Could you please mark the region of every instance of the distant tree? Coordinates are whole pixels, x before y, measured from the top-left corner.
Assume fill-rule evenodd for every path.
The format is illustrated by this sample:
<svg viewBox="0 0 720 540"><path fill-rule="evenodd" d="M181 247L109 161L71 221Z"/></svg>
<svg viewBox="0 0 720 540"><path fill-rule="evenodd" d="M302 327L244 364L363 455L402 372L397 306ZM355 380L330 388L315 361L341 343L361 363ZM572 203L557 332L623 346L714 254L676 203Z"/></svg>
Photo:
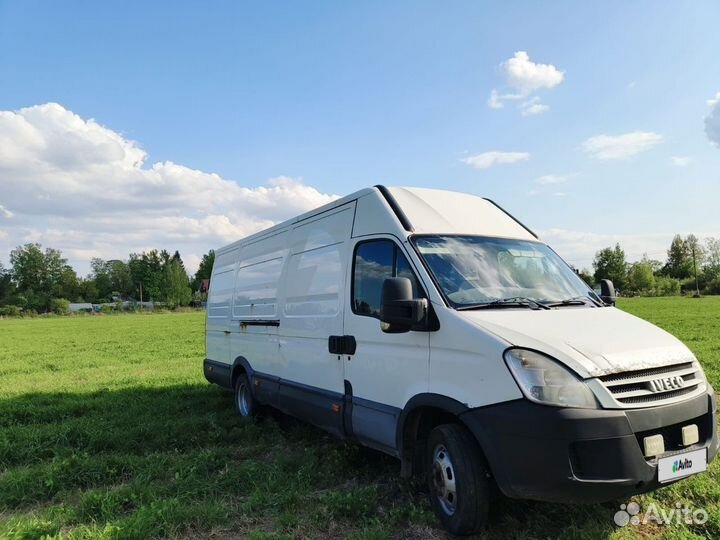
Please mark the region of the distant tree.
<svg viewBox="0 0 720 540"><path fill-rule="evenodd" d="M143 259L143 255L135 253L130 253L128 261L128 266L130 271L131 277L136 293L136 297L140 300L140 288L142 283L143 295L143 300L148 300L150 297L147 290L148 270L145 262Z"/></svg>
<svg viewBox="0 0 720 540"><path fill-rule="evenodd" d="M21 291L36 290L42 287L47 282L47 271L45 257L40 244L27 244L11 251L10 258L16 283Z"/></svg>
<svg viewBox="0 0 720 540"><path fill-rule="evenodd" d="M12 274L9 269L6 269L0 262L0 306L12 303L12 297L15 292L15 285L12 279Z"/></svg>
<svg viewBox="0 0 720 540"><path fill-rule="evenodd" d="M663 270L663 274L678 279L684 279L690 277L692 273L692 255L689 244L679 235L675 235L667 252L667 260Z"/></svg>
<svg viewBox="0 0 720 540"><path fill-rule="evenodd" d="M642 292L650 291L655 286L655 278L651 264L647 262L641 261L632 264L628 270L627 281L627 288L633 291Z"/></svg>
<svg viewBox="0 0 720 540"><path fill-rule="evenodd" d="M704 248L705 256L702 267L702 270L706 281L712 281L720 278L720 239L711 237L706 239Z"/></svg>
<svg viewBox="0 0 720 540"><path fill-rule="evenodd" d="M159 300L163 298L162 282L163 280L163 272L165 265L170 258L166 250L161 253L154 249L147 253L143 253L142 257L147 269L147 282L145 285L148 292L148 297L153 300Z"/></svg>
<svg viewBox="0 0 720 540"><path fill-rule="evenodd" d="M152 250L139 254L135 253L130 254L128 265L132 282L138 300L140 285L142 284L143 295L143 300L153 300L160 301L163 297L162 285L164 264L162 255L156 250ZM165 250L164 253L167 257L169 261L169 255Z"/></svg>
<svg viewBox="0 0 720 540"><path fill-rule="evenodd" d="M53 298L64 298L73 301L77 301L80 296L80 283L76 272L69 266L65 266L52 293Z"/></svg>
<svg viewBox="0 0 720 540"><path fill-rule="evenodd" d="M121 260L113 260L108 261L110 278L113 290L118 292L125 297L134 297L135 288L133 284L132 276L128 264Z"/></svg>
<svg viewBox="0 0 720 540"><path fill-rule="evenodd" d="M698 265L701 265L704 259L705 254L705 250L702 244L698 238L694 234L690 234L684 239L691 259L694 253Z"/></svg>
<svg viewBox="0 0 720 540"><path fill-rule="evenodd" d="M172 307L189 305L192 299L192 295L187 274L179 262L171 259L165 266L163 272L163 288L165 293L164 300Z"/></svg>
<svg viewBox="0 0 720 540"><path fill-rule="evenodd" d="M176 262L185 270L184 264L178 250L176 250L173 255L171 259L171 261L175 261Z"/></svg>
<svg viewBox="0 0 720 540"><path fill-rule="evenodd" d="M102 298L99 294L95 281L91 278L80 280L79 284L79 288L78 301L81 301L93 303L97 303Z"/></svg>
<svg viewBox="0 0 720 540"><path fill-rule="evenodd" d="M70 313L70 301L66 299L62 298L53 298L51 301L51 311L59 315L65 315Z"/></svg>
<svg viewBox="0 0 720 540"><path fill-rule="evenodd" d="M121 260L103 260L95 257L91 262L92 274L99 296L104 299L109 300L113 292L117 292L124 297L133 297L135 292L131 271L127 263Z"/></svg>
<svg viewBox="0 0 720 540"><path fill-rule="evenodd" d="M642 257L640 262L649 265L654 275L658 275L661 274L664 262L656 259L650 259L645 252Z"/></svg>
<svg viewBox="0 0 720 540"><path fill-rule="evenodd" d="M705 255L704 249L698 238L695 235L691 234L686 237L685 241L688 247L692 264L691 268L692 272L692 276L695 280L696 289L698 294L700 293L699 286L699 279L701 272L701 270Z"/></svg>
<svg viewBox="0 0 720 540"><path fill-rule="evenodd" d="M578 272L579 277L581 277L585 283L592 287L595 283L595 279L593 275L587 268L584 268Z"/></svg>
<svg viewBox="0 0 720 540"><path fill-rule="evenodd" d="M50 301L54 293L58 292L64 274L72 270L58 249L46 248L43 252L42 245L34 243L18 247L10 252L10 260L13 267L13 276L20 294L24 299L25 307L43 311L47 311L50 307Z"/></svg>
<svg viewBox="0 0 720 540"><path fill-rule="evenodd" d="M174 296L174 291L171 289L175 286L167 279L170 271L174 272L175 267L180 268L185 278L185 282L189 288L190 282L181 257L177 250L170 258L166 257L167 251L163 250L161 253L161 258L163 261L163 279L161 283L161 294L164 299ZM187 305L187 304L175 304L178 305Z"/></svg>
<svg viewBox="0 0 720 540"><path fill-rule="evenodd" d="M192 281L192 287L193 291L199 290L202 280L206 279L210 279L215 258L215 254L214 250L210 250L207 254L203 255L202 259Z"/></svg>
<svg viewBox="0 0 720 540"><path fill-rule="evenodd" d="M610 279L618 290L625 289L627 277L627 266L625 253L618 243L614 248L608 247L597 252L593 264L595 281L598 282L602 279Z"/></svg>
<svg viewBox="0 0 720 540"><path fill-rule="evenodd" d="M95 287L97 300L109 300L113 289L109 269L107 263L103 259L97 258L92 258L90 263L91 269L91 273L90 278L93 282Z"/></svg>

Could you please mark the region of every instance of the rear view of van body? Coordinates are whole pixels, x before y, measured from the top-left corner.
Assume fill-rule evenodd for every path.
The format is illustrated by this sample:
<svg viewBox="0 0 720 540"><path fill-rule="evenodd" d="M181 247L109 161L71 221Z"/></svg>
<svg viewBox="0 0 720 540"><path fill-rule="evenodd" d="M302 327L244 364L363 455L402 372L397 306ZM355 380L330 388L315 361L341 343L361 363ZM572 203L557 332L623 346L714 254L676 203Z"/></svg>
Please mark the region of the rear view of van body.
<svg viewBox="0 0 720 540"><path fill-rule="evenodd" d="M611 306L612 298L598 296L534 233L490 200L450 191L376 186L353 194L217 250L207 306L205 378L233 390L238 411L248 417L261 405L271 406L336 434L400 458L402 474L424 474L428 480L432 503L443 525L454 534L469 534L485 524L491 481L508 497L554 501L599 502L648 491L706 469L718 450L715 395L693 353L669 333Z"/></svg>

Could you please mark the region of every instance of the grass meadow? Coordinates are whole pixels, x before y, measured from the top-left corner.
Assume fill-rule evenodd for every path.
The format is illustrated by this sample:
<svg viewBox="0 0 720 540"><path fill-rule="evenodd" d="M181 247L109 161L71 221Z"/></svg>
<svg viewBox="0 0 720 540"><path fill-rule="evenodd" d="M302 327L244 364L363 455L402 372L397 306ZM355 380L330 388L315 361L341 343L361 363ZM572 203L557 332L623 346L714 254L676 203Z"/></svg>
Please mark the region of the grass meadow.
<svg viewBox="0 0 720 540"><path fill-rule="evenodd" d="M330 438L320 431L277 413L249 421L236 416L229 395L205 382L201 369L204 352L203 313L184 313L0 320L0 539L106 538L111 539L183 538L250 539L321 538L381 539L445 538L425 500L424 488L398 478L399 462L377 452ZM480 539L669 539L720 538L720 465L714 462L710 472L636 499L644 509L652 502L669 509L677 501L708 510L709 520L703 525L615 527L613 517L620 503L586 506L566 506L499 499L492 508L490 526ZM625 299L619 307L660 325L683 340L695 352L715 387L720 389L720 296L699 299L681 298Z"/></svg>

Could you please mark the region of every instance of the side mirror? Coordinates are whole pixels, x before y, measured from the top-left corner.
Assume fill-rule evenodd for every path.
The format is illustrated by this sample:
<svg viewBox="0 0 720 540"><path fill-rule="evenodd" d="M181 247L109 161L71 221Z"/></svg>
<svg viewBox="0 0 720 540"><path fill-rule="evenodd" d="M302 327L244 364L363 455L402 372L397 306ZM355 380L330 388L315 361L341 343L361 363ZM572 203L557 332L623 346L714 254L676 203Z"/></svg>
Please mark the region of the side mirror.
<svg viewBox="0 0 720 540"><path fill-rule="evenodd" d="M616 301L616 295L613 283L610 279L601 279L600 282L601 292L600 297L606 304L615 306Z"/></svg>
<svg viewBox="0 0 720 540"><path fill-rule="evenodd" d="M383 282L381 320L384 324L383 331L390 333L401 333L410 331L413 327L425 320L428 308L427 299L414 299L412 293L412 284L408 278L398 277L400 278L388 278Z"/></svg>

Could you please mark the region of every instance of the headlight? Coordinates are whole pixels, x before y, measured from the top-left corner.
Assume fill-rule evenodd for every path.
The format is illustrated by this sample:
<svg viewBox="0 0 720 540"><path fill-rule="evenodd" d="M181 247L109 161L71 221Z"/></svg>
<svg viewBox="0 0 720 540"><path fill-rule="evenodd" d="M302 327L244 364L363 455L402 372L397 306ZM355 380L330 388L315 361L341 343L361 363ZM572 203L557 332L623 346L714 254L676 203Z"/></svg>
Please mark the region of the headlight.
<svg viewBox="0 0 720 540"><path fill-rule="evenodd" d="M507 350L504 355L507 365L525 396L532 401L544 404L568 407L585 408L598 408L597 402L590 388L573 373L550 358L540 353L529 350L516 348Z"/></svg>

